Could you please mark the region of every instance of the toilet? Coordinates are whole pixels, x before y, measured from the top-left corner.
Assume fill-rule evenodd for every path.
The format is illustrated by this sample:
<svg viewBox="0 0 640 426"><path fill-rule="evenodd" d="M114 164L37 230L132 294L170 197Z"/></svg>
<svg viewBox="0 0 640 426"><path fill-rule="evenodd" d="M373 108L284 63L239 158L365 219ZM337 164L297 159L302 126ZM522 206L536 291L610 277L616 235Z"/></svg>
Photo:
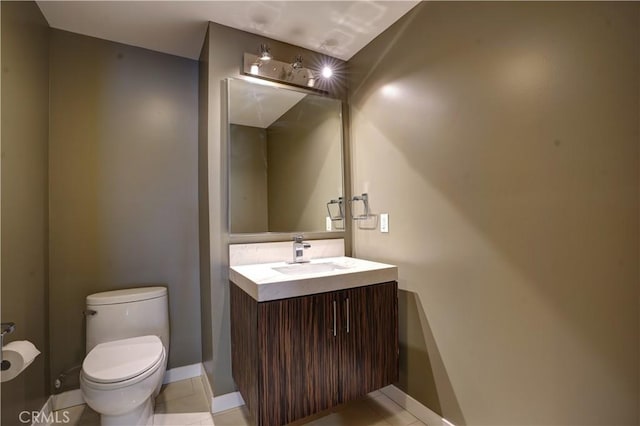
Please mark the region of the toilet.
<svg viewBox="0 0 640 426"><path fill-rule="evenodd" d="M152 424L154 399L159 392L166 369L169 345L169 325L167 289L163 287L143 287L103 292L90 295L86 298L86 354L80 375L80 386L85 402L101 416L101 426L135 426Z"/></svg>

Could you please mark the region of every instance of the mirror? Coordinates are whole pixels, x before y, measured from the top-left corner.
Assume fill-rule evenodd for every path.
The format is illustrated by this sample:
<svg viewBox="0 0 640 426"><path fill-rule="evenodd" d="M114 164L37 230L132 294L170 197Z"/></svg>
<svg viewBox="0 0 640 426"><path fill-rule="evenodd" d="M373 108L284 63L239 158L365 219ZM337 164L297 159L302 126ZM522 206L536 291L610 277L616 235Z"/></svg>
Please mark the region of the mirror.
<svg viewBox="0 0 640 426"><path fill-rule="evenodd" d="M283 233L298 232L325 232L330 222L332 231L343 230L343 220L330 220L327 203L343 196L342 139L342 101L306 91L290 89L278 84L260 83L237 79L228 79L229 163L229 207L230 229L232 234L273 232ZM329 206L332 217L337 215L338 207L336 203Z"/></svg>

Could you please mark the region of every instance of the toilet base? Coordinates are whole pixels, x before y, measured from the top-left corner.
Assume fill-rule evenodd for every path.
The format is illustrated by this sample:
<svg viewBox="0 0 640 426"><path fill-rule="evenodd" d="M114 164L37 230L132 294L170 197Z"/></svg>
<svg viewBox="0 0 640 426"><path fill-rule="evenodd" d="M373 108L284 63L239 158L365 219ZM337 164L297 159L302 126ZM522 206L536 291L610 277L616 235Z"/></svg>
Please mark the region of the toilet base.
<svg viewBox="0 0 640 426"><path fill-rule="evenodd" d="M151 426L153 423L153 415L154 413L152 404L153 398L148 398L145 403L142 404L134 410L128 413L120 415L107 415L101 414L100 419L101 426Z"/></svg>

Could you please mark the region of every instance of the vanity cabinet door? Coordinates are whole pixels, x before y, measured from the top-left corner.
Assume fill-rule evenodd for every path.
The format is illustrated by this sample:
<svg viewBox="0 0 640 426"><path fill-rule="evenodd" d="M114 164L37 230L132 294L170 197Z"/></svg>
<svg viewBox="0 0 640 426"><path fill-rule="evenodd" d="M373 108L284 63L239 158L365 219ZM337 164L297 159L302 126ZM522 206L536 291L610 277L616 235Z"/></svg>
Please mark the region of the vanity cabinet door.
<svg viewBox="0 0 640 426"><path fill-rule="evenodd" d="M258 303L258 346L260 355L260 377L259 392L262 397L258 425L282 425L334 406L338 404L338 355L337 349L338 334L334 335L334 312L334 305L337 313L336 292Z"/></svg>
<svg viewBox="0 0 640 426"><path fill-rule="evenodd" d="M397 282L390 282L381 284L355 288L343 291L340 295L341 301L340 317L341 329L340 362L341 402L345 402L362 396L370 392L393 383L398 380L398 337Z"/></svg>

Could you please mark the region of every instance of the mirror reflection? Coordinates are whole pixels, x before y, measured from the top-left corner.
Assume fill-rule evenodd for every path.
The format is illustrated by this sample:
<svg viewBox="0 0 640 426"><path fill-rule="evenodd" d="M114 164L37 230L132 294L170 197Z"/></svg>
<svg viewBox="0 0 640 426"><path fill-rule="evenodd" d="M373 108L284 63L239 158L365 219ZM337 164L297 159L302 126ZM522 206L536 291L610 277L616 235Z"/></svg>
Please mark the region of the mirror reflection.
<svg viewBox="0 0 640 426"><path fill-rule="evenodd" d="M291 232L314 232L342 230L342 221L330 221L327 204L343 195L341 100L279 87L275 87L243 80L228 79L229 154L230 229L232 233Z"/></svg>

